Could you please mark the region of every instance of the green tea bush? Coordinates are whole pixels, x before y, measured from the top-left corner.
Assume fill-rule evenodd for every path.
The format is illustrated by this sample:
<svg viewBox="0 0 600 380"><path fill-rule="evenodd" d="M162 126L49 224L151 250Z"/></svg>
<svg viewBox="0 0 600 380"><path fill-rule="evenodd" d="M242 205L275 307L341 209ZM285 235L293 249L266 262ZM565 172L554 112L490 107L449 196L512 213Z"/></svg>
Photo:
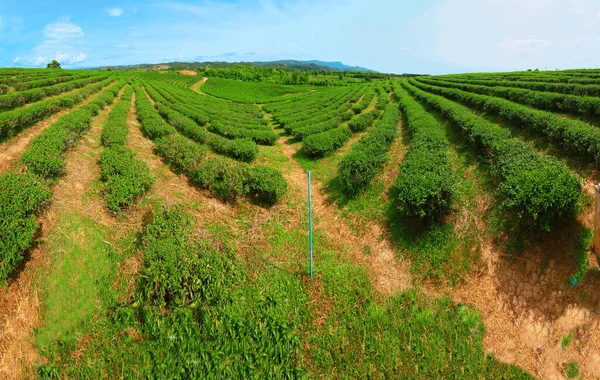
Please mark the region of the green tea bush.
<svg viewBox="0 0 600 380"><path fill-rule="evenodd" d="M589 158L595 161L596 165L600 167L600 129L580 120L565 118L546 111L537 110L507 100L489 96L476 94L456 89L433 86L415 81L415 85L430 92L436 93L476 107L490 113L496 114L515 124L542 134L548 137L559 145L584 158Z"/></svg>
<svg viewBox="0 0 600 380"><path fill-rule="evenodd" d="M86 86L90 84L98 82L107 78L107 75L97 75L52 86L32 89L31 90L15 92L7 95L0 96L0 110L6 110L21 106L25 104L37 101L47 97L52 96Z"/></svg>
<svg viewBox="0 0 600 380"><path fill-rule="evenodd" d="M269 207L278 203L287 191L287 183L286 181L279 171L269 167L261 166L250 167L250 170L248 180L248 188L249 196L254 203L264 206Z"/></svg>
<svg viewBox="0 0 600 380"><path fill-rule="evenodd" d="M379 117L380 111L378 110L373 110L367 113L362 114L355 119L350 121L348 124L348 126L353 133L356 133L364 131Z"/></svg>
<svg viewBox="0 0 600 380"><path fill-rule="evenodd" d="M14 270L22 262L24 252L33 245L38 227L35 216L47 203L52 194L43 181L31 174L23 174L5 173L0 176L0 283L4 283Z"/></svg>
<svg viewBox="0 0 600 380"><path fill-rule="evenodd" d="M314 157L322 157L330 154L341 147L346 142L351 138L351 130L346 126L340 126L342 127L335 128L328 131L308 136L303 141L303 146L309 156Z"/></svg>
<svg viewBox="0 0 600 380"><path fill-rule="evenodd" d="M445 213L450 208L455 181L448 154L449 144L445 135L444 131L435 118L416 101L402 90L397 90L396 95L407 122L405 126L412 136L409 150L400 166L400 173L396 182L397 198L397 203L399 210L407 215L431 220Z"/></svg>
<svg viewBox="0 0 600 380"><path fill-rule="evenodd" d="M371 130L356 143L348 154L344 156L338 165L338 175L344 190L348 195L353 196L362 192L366 189L378 170L380 169L387 160L387 153L397 134L397 126L400 119L400 115L396 105L388 105L385 110L381 119L376 123L375 127Z"/></svg>
<svg viewBox="0 0 600 380"><path fill-rule="evenodd" d="M126 207L131 205L151 188L154 181L146 164L136 159L134 153L125 146L115 145L104 149L100 156L99 162L101 169L100 178L103 183L103 191L108 209L113 212L117 212Z"/></svg>
<svg viewBox="0 0 600 380"><path fill-rule="evenodd" d="M208 129L209 131L220 135L230 139L238 139L242 138L250 139L260 145L274 145L279 136L271 130L264 130L244 129L228 126L213 122L212 121Z"/></svg>
<svg viewBox="0 0 600 380"><path fill-rule="evenodd" d="M69 108L81 102L90 95L99 91L110 83L114 81L114 78L109 78L99 82L88 86L72 94L68 94L57 98L45 100L35 103L25 108L21 108L0 113L0 140L3 140L16 134L22 130L65 108Z"/></svg>
<svg viewBox="0 0 600 380"><path fill-rule="evenodd" d="M480 152L488 158L493 175L499 180L498 192L501 198L500 207L510 212L519 220L527 224L531 224L549 231L559 220L573 217L577 203L581 195L581 185L577 177L571 174L566 166L558 160L541 155L526 143L511 138L508 131L475 115L467 108L444 98L424 91L412 85L411 83L402 82L403 86L413 95L437 109L463 131L476 146Z"/></svg>

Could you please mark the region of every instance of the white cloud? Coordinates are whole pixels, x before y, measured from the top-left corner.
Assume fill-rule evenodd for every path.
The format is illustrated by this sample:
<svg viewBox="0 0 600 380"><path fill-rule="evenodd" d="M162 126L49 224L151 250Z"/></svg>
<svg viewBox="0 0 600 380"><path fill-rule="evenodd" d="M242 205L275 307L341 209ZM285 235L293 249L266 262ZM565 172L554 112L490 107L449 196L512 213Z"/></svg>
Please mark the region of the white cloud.
<svg viewBox="0 0 600 380"><path fill-rule="evenodd" d="M117 49L118 48L126 49L130 47L129 45L121 43L121 44L116 45Z"/></svg>
<svg viewBox="0 0 600 380"><path fill-rule="evenodd" d="M34 66L39 66L44 64L45 62L46 64L47 58L43 57L37 57L37 59L36 59L34 64L36 65Z"/></svg>
<svg viewBox="0 0 600 380"><path fill-rule="evenodd" d="M60 51L55 54L55 58L54 59L62 63L62 62L71 63L77 63L84 62L86 59L86 54L81 52L77 54L68 53L61 51Z"/></svg>
<svg viewBox="0 0 600 380"><path fill-rule="evenodd" d="M0 16L0 29L2 26L2 19Z"/></svg>
<svg viewBox="0 0 600 380"><path fill-rule="evenodd" d="M18 63L21 59L21 58L17 56L13 61L13 63Z"/></svg>
<svg viewBox="0 0 600 380"><path fill-rule="evenodd" d="M118 17L122 15L124 11L123 9L119 8L111 8L109 9L108 10L108 14L113 17Z"/></svg>
<svg viewBox="0 0 600 380"><path fill-rule="evenodd" d="M84 62L86 59L86 54L84 53L78 53L80 54L70 57L70 58L68 62L71 63L77 63Z"/></svg>
<svg viewBox="0 0 600 380"><path fill-rule="evenodd" d="M60 62L68 60L70 58L70 54L61 52L57 52L54 59Z"/></svg>
<svg viewBox="0 0 600 380"><path fill-rule="evenodd" d="M184 57L184 56L181 52L177 52L176 56L178 60L179 59L183 59Z"/></svg>
<svg viewBox="0 0 600 380"><path fill-rule="evenodd" d="M58 22L46 25L44 29L44 34L47 38L60 41L69 40L85 36L82 28L75 24L68 22Z"/></svg>
<svg viewBox="0 0 600 380"><path fill-rule="evenodd" d="M549 46L552 42L548 40L532 39L504 39L497 45L504 49L518 51L526 52L537 48L541 48Z"/></svg>

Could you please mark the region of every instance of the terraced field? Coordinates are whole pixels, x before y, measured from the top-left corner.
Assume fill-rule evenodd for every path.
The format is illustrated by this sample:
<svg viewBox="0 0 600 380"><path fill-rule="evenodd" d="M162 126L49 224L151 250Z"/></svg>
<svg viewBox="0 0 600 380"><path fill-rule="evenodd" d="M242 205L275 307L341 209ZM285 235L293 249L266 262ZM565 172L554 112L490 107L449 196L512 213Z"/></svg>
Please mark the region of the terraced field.
<svg viewBox="0 0 600 380"><path fill-rule="evenodd" d="M472 74L389 78L329 87L283 85L147 71L92 71L0 69L0 279L7 288L0 296L0 377L5 378L290 378L563 378L576 367L583 378L600 378L598 263L593 249L594 193L600 162L600 70ZM314 278L308 275L307 170L311 172L314 222Z"/></svg>

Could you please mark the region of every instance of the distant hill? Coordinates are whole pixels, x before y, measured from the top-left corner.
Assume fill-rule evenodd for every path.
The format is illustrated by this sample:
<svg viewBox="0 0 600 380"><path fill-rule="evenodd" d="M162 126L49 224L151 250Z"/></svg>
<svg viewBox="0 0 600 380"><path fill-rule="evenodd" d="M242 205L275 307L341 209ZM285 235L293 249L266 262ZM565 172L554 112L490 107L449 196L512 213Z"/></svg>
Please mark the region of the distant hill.
<svg viewBox="0 0 600 380"><path fill-rule="evenodd" d="M372 70L357 66L348 66L339 61L330 62L315 60L306 61L290 60L281 60L279 61L255 62L253 63L259 66L284 66L290 68L294 68L306 70L325 70L348 71L375 72Z"/></svg>
<svg viewBox="0 0 600 380"><path fill-rule="evenodd" d="M281 60L277 61L241 62L171 62L156 64L144 64L117 66L104 66L99 69L109 69L114 70L125 69L156 69L181 68L194 70L201 67L209 67L224 68L242 65L279 68L285 68L307 70L318 71L316 70L339 71L370 72L376 72L376 71L357 66L349 66L338 61L330 62L315 60L306 61L292 60Z"/></svg>

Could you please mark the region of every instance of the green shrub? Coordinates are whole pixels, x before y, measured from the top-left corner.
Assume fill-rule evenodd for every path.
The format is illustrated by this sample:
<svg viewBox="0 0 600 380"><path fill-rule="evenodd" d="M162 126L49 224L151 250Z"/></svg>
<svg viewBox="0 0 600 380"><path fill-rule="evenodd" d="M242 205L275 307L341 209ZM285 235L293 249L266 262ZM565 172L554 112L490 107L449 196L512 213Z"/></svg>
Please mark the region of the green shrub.
<svg viewBox="0 0 600 380"><path fill-rule="evenodd" d="M488 158L493 175L499 180L498 192L500 196L500 207L506 210L526 224L531 224L548 231L560 220L570 218L575 214L577 203L581 194L581 185L577 177L571 174L565 164L555 159L541 155L527 144L511 138L508 131L474 114L467 108L444 98L424 91L412 85L413 79L409 82L403 81L402 85L411 93L437 109L463 131L483 155Z"/></svg>
<svg viewBox="0 0 600 380"><path fill-rule="evenodd" d="M455 180L448 154L449 144L442 128L434 117L416 101L402 90L398 89L395 93L406 119L405 127L412 137L409 150L400 166L400 173L396 182L397 202L399 210L407 215L431 220L443 214L450 209Z"/></svg>
<svg viewBox="0 0 600 380"><path fill-rule="evenodd" d="M308 136L303 141L303 146L309 156L316 157L322 157L330 154L341 147L351 137L351 132L349 128L345 126L343 126L324 132Z"/></svg>
<svg viewBox="0 0 600 380"><path fill-rule="evenodd" d="M107 148L105 148L101 154L99 163L101 168L101 180L103 183L103 191L108 209L113 212L117 212L133 203L150 189L154 181L150 174L148 166L135 158L135 154L129 149L119 145L117 145Z"/></svg>
<svg viewBox="0 0 600 380"><path fill-rule="evenodd" d="M193 180L199 187L208 189L215 194L218 198L228 201L233 200L248 193L248 167L237 163L229 159L218 157L212 157L204 161L202 166L192 174Z"/></svg>
<svg viewBox="0 0 600 380"><path fill-rule="evenodd" d="M24 252L32 246L38 226L35 216L47 203L51 196L51 192L43 182L33 175L29 174L22 174L6 173L0 176L0 282L4 283L14 270L22 262Z"/></svg>
<svg viewBox="0 0 600 380"><path fill-rule="evenodd" d="M259 166L249 168L250 169L248 181L249 195L253 202L260 205L268 207L278 203L287 191L287 183L281 172L269 167Z"/></svg>
<svg viewBox="0 0 600 380"><path fill-rule="evenodd" d="M350 121L348 124L348 126L353 133L356 133L364 131L376 120L380 113L380 110L373 110L369 112L361 115L355 119Z"/></svg>
<svg viewBox="0 0 600 380"><path fill-rule="evenodd" d="M342 159L338 165L338 175L344 190L348 195L353 196L365 190L376 173L387 160L387 153L396 136L397 131L397 127L400 117L397 107L393 105L388 105L381 119L376 123L375 127L364 136L357 143L353 145L351 151Z"/></svg>

